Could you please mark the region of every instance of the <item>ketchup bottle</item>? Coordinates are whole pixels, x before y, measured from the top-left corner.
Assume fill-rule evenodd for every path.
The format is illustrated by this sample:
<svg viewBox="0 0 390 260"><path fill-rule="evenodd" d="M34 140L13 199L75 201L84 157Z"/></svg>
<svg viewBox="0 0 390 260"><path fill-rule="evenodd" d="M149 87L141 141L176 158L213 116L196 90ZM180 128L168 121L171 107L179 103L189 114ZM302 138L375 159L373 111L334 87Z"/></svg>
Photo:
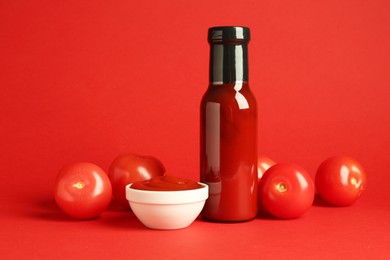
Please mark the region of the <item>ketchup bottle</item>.
<svg viewBox="0 0 390 260"><path fill-rule="evenodd" d="M210 45L210 82L208 88L201 101L200 132L200 180L209 185L209 197L202 212L202 217L206 220L220 222L239 222L251 220L256 217L257 213L257 112L255 98L248 85L248 44L250 37L250 29L245 27L211 27L208 32L208 41Z"/></svg>

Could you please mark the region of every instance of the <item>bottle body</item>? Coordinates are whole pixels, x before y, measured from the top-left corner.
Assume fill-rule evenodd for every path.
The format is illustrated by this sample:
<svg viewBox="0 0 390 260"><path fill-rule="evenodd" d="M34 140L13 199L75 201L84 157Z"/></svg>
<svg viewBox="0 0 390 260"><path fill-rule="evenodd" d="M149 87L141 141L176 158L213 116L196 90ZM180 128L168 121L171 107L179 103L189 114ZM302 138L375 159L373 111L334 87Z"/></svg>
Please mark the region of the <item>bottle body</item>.
<svg viewBox="0 0 390 260"><path fill-rule="evenodd" d="M227 35L230 37L227 42L222 41L214 42L209 40L211 45L210 74L210 84L201 101L200 126L200 180L209 185L209 197L202 212L202 217L208 221L231 222L239 222L253 219L257 214L257 110L255 98L249 87L247 77L247 58L246 45L249 39L242 41L236 41L235 36Z"/></svg>

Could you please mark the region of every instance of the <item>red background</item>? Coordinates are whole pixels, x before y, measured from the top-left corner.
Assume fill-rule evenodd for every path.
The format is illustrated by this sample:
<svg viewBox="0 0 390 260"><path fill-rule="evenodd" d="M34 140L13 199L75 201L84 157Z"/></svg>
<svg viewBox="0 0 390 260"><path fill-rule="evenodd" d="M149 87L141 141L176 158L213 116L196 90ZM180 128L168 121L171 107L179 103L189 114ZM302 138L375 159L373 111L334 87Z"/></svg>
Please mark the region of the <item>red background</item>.
<svg viewBox="0 0 390 260"><path fill-rule="evenodd" d="M1 259L32 258L122 258L211 258L320 259L384 259L390 257L390 203L387 184L390 147L390 61L390 1L339 0L319 1L245 1L108 1L17 1L0 1L0 159L1 206L0 253ZM59 211L52 198L55 176L61 167L71 162L84 161L96 163L106 170L116 155L127 152L153 155L160 159L172 174L198 180L199 148L199 103L208 83L208 62L209 48L206 38L208 27L219 25L244 25L251 28L252 40L249 47L251 87L257 98L259 110L259 151L277 161L298 163L313 175L320 162L335 154L349 155L360 161L368 173L368 186L361 199L351 207L333 208L316 205L299 220L282 221L259 218L249 223L227 225L209 223L198 220L186 229L175 231L155 231L144 228L131 213L111 208L98 219L87 221L72 221Z"/></svg>

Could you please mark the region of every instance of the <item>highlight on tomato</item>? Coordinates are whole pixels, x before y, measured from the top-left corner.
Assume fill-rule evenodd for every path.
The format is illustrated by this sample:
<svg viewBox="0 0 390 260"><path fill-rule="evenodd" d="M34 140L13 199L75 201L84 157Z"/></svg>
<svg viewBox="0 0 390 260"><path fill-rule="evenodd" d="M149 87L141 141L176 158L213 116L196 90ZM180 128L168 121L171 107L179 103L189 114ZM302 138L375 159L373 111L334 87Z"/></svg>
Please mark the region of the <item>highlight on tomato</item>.
<svg viewBox="0 0 390 260"><path fill-rule="evenodd" d="M268 169L260 180L258 188L258 194L259 208L266 211L266 212L275 217L285 219L293 219L301 216L310 209L314 201L315 191L313 182L311 177L306 170L295 164L275 164Z"/></svg>
<svg viewBox="0 0 390 260"><path fill-rule="evenodd" d="M65 166L58 174L56 180L54 197L57 204L64 213L74 218L83 219L87 219L94 218L98 216L107 209L112 199L112 188L108 177L104 171L98 166L91 163L82 162L80 163L75 163Z"/></svg>
<svg viewBox="0 0 390 260"><path fill-rule="evenodd" d="M318 195L325 201L334 206L348 206L355 202L361 195L365 189L367 180L366 173L361 165L353 158L346 156L334 156L322 162L317 171L315 178L315 184Z"/></svg>
<svg viewBox="0 0 390 260"><path fill-rule="evenodd" d="M259 156L258 159L258 168L257 166L258 172L258 179L260 180L264 174L266 170L267 170L276 163L270 158L265 156Z"/></svg>

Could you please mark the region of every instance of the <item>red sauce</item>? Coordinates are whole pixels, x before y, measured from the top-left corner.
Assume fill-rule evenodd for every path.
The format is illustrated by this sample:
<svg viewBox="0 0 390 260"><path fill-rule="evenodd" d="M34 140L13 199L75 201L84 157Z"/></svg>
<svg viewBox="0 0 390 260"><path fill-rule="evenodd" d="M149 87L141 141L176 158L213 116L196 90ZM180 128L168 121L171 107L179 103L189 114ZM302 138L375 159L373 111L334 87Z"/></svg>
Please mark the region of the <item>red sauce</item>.
<svg viewBox="0 0 390 260"><path fill-rule="evenodd" d="M144 190L157 191L172 191L189 190L202 188L203 186L196 182L192 180L179 178L171 175L165 174L166 175L154 177L148 180L136 182L131 185L132 189Z"/></svg>
<svg viewBox="0 0 390 260"><path fill-rule="evenodd" d="M209 185L209 197L203 210L202 215L205 219L213 221L220 221L235 222L253 219L257 213L257 154L256 101L246 82L237 88L237 84L233 84L211 85L202 100L201 113L201 181Z"/></svg>

